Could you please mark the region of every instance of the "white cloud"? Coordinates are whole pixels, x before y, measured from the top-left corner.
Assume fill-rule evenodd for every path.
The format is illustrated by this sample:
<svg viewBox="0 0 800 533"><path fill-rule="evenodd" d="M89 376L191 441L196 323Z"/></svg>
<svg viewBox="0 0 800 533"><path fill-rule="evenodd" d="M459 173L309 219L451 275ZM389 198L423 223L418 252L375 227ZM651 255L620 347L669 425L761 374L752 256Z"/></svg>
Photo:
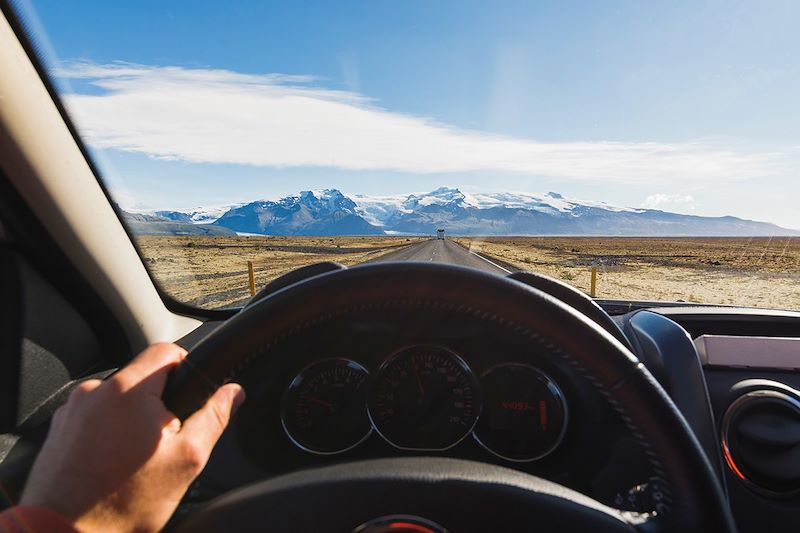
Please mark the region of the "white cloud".
<svg viewBox="0 0 800 533"><path fill-rule="evenodd" d="M654 194L647 196L642 205L648 208L655 208L662 204L694 204L694 199L692 195L668 194L658 193L660 194Z"/></svg>
<svg viewBox="0 0 800 533"><path fill-rule="evenodd" d="M253 75L222 70L158 67L121 63L106 65L81 62L66 64L57 74L70 79L79 79L101 89L65 95L65 101L82 134L96 148L110 148L196 163L226 163L274 167L313 166L357 170L389 170L417 173L485 171L518 173L562 179L615 181L684 180L714 180L752 178L769 175L782 165L786 154L753 152L715 146L704 142L670 143L644 142L544 142L453 127L427 118L380 109L371 99L357 93L319 88L316 77L273 74Z"/></svg>

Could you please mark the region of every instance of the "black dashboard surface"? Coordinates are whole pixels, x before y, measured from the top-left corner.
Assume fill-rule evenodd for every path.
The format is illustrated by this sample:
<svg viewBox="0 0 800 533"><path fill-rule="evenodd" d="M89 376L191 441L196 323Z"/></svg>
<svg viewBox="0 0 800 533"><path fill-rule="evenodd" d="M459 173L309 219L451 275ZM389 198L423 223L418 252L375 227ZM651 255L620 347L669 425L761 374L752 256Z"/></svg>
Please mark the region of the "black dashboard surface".
<svg viewBox="0 0 800 533"><path fill-rule="evenodd" d="M365 321L341 326L347 334L354 335L353 327L371 329L381 341L367 345L354 344L344 352L325 352L323 338L309 338L293 355L274 367L263 367L250 377L247 401L201 477L190 492L186 508L225 491L251 482L307 468L370 458L413 456L444 456L498 464L540 476L565 485L620 509L644 509L647 505L648 464L641 450L613 411L582 378L547 354L516 344L512 340L489 336L476 324L435 324L398 330L394 324ZM340 358L354 362L368 372L367 391L388 361L408 346L440 346L461 357L480 384L487 371L499 365L525 365L539 370L553 381L563 393L568 412L563 440L548 455L527 462L511 461L487 450L471 432L447 450L403 450L391 444L372 424L368 436L342 453L324 454L309 452L291 438L280 418L291 382L306 368L316 362ZM640 356L678 404L728 487L734 513L742 531L789 531L799 517L797 498L768 498L744 486L719 457L719 420L730 401L730 386L741 380L761 375L800 388L800 377L796 372L702 367L690 339L701 334L737 331L800 337L800 316L782 314L772 323L766 311L726 310L668 307L616 316ZM189 348L219 323L207 323L183 344Z"/></svg>
<svg viewBox="0 0 800 533"><path fill-rule="evenodd" d="M243 483L254 479L274 476L300 469L359 459L415 455L444 456L501 464L541 476L581 491L610 504L629 489L649 481L648 461L622 422L596 390L564 362L540 350L533 350L512 337L498 337L494 331L490 335L481 322L441 322L397 328L402 317L364 318L330 325L329 333L359 339L358 330L369 330L370 343L354 343L345 351L326 351L325 333L306 337L289 355L256 370L246 383L248 398L228 436L242 452L241 479L232 480L230 463L220 469L222 474L214 483ZM484 395L483 380L491 370L504 365L520 365L537 370L549 377L563 393L568 412L563 437L552 452L536 460L518 462L500 458L482 445L471 430L451 446L422 446L409 451L402 441L406 436L395 436L392 442L380 434L380 424L372 423L373 430L366 439L341 454L322 455L302 449L288 434L280 417L290 383L309 365L334 358L347 359L369 371L368 389L375 389L390 369L382 368L409 349L421 350L426 354L444 350L460 358L477 381L473 399L479 412ZM213 460L206 474L214 477L215 465ZM435 364L434 372L445 369ZM554 414L551 410L550 423L554 423ZM475 412L478 419L487 415Z"/></svg>

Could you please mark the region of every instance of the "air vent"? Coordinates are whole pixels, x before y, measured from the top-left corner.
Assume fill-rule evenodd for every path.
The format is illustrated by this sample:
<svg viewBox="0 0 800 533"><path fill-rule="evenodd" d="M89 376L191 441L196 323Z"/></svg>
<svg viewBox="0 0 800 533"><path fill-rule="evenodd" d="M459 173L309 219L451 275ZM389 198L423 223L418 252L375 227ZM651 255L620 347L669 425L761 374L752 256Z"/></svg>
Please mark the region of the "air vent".
<svg viewBox="0 0 800 533"><path fill-rule="evenodd" d="M788 391L763 389L750 391L740 396L730 405L723 418L722 429L722 443L724 457L731 471L749 487L764 495L775 497L789 496L800 492L800 398Z"/></svg>

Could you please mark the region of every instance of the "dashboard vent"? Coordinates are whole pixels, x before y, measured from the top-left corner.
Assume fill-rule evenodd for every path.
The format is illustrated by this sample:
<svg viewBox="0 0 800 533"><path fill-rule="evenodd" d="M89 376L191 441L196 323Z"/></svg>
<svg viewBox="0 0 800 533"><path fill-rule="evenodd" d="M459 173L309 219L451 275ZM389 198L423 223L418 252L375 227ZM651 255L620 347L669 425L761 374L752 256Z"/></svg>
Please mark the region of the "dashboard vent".
<svg viewBox="0 0 800 533"><path fill-rule="evenodd" d="M722 425L722 439L723 455L731 471L748 486L764 495L775 497L789 496L800 492L800 397L790 391L763 389L746 392L732 402L724 415Z"/></svg>

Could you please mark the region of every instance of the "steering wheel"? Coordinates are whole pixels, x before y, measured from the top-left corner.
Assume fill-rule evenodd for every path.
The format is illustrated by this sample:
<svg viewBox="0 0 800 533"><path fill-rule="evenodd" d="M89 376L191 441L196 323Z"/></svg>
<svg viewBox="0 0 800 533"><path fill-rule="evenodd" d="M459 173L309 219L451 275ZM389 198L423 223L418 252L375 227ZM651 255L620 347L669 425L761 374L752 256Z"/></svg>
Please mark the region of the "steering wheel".
<svg viewBox="0 0 800 533"><path fill-rule="evenodd" d="M553 531L736 531L724 493L703 451L676 406L646 368L618 339L574 308L522 282L458 266L428 263L376 263L321 274L281 289L244 310L205 338L171 374L164 396L166 406L183 420L202 405L217 387L244 374L254 361L281 356L274 348L302 336L325 322L359 313L438 313L453 319L464 316L486 322L555 357L560 358L596 388L620 416L647 454L658 489L653 495L656 512L645 515L618 511L565 487L515 470L478 462L430 457L368 460L306 470L270 479L227 493L194 513L179 527L180 531L217 531L233 525L238 529L266 529L270 531L383 531L452 532L520 530Z"/></svg>

